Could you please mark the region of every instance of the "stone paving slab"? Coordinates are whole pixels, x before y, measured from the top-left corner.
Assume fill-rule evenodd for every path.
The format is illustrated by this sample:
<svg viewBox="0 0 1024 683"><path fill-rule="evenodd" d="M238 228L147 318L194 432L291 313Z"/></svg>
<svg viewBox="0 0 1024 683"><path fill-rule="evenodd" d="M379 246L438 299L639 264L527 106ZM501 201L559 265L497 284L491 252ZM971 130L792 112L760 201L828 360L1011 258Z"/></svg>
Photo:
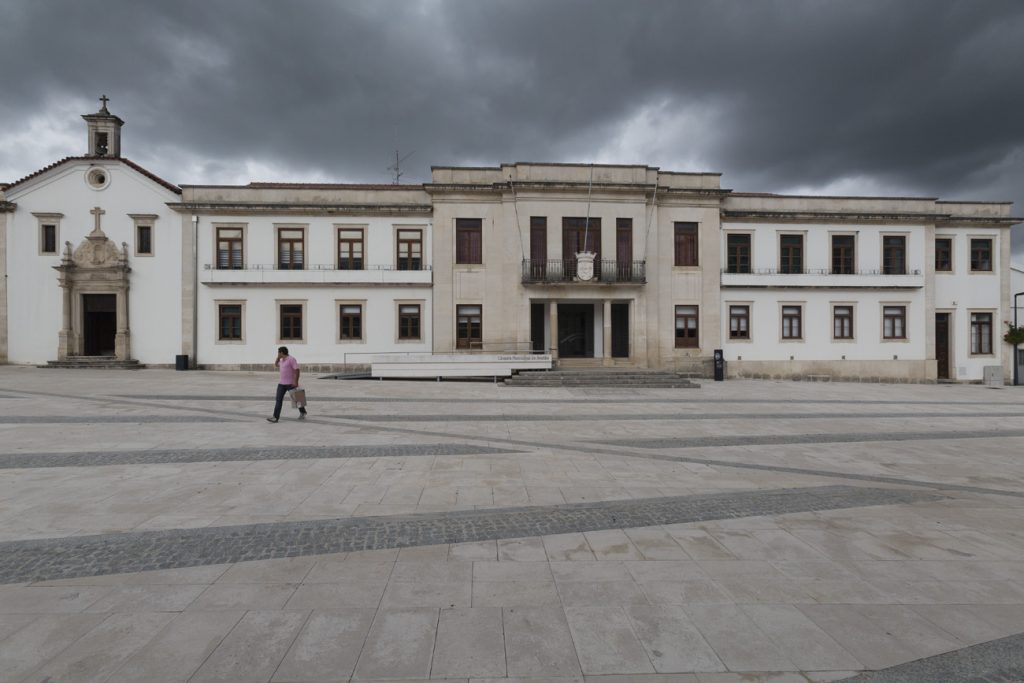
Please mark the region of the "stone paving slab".
<svg viewBox="0 0 1024 683"><path fill-rule="evenodd" d="M1002 681L1020 677L1013 658L997 651L990 663L970 670L943 659L970 646L1024 633L1024 437L1001 433L1024 428L1016 418L989 416L1021 410L1024 392L1009 388L733 381L705 384L699 395L660 390L509 388L487 382L321 382L314 385L323 405L313 421L265 424L276 378L272 373L42 371L0 366L0 396L15 396L5 416L77 415L78 423L0 422L0 457L34 454L91 458L108 453L215 452L214 459L89 466L0 468L0 538L43 544L52 556L78 562L78 539L132 540L131 530L164 529L168 539L189 527L210 528L209 545L180 543L203 556L216 545L243 547L255 537L229 535L250 528L269 533L251 547L273 550L286 523L359 522L396 524L474 513L482 540L285 557L0 586L0 681L255 680L259 681L372 680L550 683L822 683L858 675L856 670L934 662L934 669L914 680L900 667L889 680ZM779 491L815 490L824 483L935 497L880 504L732 516L623 528L623 519L646 525L642 507L651 499L694 500L713 491L736 503ZM629 505L595 529L569 526L557 533L496 539L490 512L559 509L597 502ZM551 421L461 418L482 413L559 416ZM129 544L103 558L108 572L142 547ZM435 414L444 407L449 422L402 422L411 413ZM293 457L229 461L232 449ZM431 446L467 445L473 452L429 455ZM584 413L621 414L620 420L579 420ZM691 419L635 419L636 415L691 414ZM785 415L776 419L728 419L749 414ZM386 421L348 419L353 415L391 415ZM149 416L178 416L181 420L139 422ZM867 417L891 408L896 420Z"/></svg>

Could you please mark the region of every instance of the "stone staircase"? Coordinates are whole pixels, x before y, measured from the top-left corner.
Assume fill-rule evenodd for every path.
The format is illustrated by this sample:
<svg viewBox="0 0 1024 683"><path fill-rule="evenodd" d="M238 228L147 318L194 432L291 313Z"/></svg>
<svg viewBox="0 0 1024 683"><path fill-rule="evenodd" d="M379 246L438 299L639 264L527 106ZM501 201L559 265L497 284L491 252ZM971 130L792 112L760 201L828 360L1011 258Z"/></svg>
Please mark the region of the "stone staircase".
<svg viewBox="0 0 1024 683"><path fill-rule="evenodd" d="M99 369L103 370L122 369L132 370L146 367L140 364L138 360L119 360L110 356L69 356L66 360L49 361L44 365L36 366L41 368L76 369Z"/></svg>
<svg viewBox="0 0 1024 683"><path fill-rule="evenodd" d="M605 387L628 388L700 388L696 384L674 372L639 369L623 369L605 368L581 369L541 371L523 371L504 380L505 386L528 387Z"/></svg>

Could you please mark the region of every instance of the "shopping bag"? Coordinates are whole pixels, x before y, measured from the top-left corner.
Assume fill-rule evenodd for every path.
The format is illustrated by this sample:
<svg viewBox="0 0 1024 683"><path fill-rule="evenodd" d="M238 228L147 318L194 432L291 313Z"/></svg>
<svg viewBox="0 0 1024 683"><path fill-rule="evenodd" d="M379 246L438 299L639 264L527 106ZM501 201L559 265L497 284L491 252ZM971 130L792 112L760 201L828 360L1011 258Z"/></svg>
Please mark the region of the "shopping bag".
<svg viewBox="0 0 1024 683"><path fill-rule="evenodd" d="M289 396L291 400L293 408L305 407L307 403L305 390L302 388L295 388L290 390L289 391Z"/></svg>

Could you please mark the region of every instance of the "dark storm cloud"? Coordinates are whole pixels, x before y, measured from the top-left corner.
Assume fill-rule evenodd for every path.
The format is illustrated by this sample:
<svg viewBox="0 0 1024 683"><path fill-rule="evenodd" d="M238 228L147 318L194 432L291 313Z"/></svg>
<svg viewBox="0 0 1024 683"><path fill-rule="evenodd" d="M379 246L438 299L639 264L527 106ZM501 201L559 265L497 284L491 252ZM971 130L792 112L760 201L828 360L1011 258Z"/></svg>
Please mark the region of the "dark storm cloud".
<svg viewBox="0 0 1024 683"><path fill-rule="evenodd" d="M543 1L303 2L43 2L15 0L0 6L1 130L15 131L62 97L93 100L102 91L113 97L111 109L127 120L125 153L177 182L210 182L238 176L248 159L337 180L381 182L395 147L411 152L405 181L426 179L429 164L486 163L520 160L587 161L598 159L725 172L724 185L742 190L765 191L843 186L844 180L896 194L911 193L954 198L1017 200L1016 214L1024 211L1024 2L913 0L694 2ZM200 159L203 177L183 177L171 159ZM16 168L17 150L0 150L3 168ZM697 158L700 168L672 166ZM703 115L673 117L697 109Z"/></svg>

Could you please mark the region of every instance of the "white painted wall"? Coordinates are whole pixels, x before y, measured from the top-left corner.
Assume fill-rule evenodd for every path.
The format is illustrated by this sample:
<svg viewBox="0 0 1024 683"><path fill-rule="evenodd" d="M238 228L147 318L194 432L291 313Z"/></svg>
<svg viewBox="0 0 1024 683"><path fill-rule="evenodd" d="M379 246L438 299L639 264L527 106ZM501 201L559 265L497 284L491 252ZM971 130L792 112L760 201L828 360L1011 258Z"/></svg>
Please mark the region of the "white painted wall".
<svg viewBox="0 0 1024 683"><path fill-rule="evenodd" d="M925 277L921 274L925 269L925 230L923 226L904 226L737 223L722 224L722 269L726 267L726 235L730 232L747 232L752 234L752 270L777 270L779 266L779 234L804 234L804 265L808 271L831 271L831 234L856 234L855 271L881 271L882 235L904 234L907 238L907 276L862 275L838 276L828 274L723 276L721 282L769 285L765 287L722 287L721 331L726 360L774 361L862 360L925 360L927 352ZM882 334L882 318L884 305L903 305L907 307L907 340L884 340ZM729 305L751 305L750 341L729 340ZM782 304L799 304L803 306L803 340L782 340ZM832 308L834 304L854 306L854 340L833 340ZM895 281L917 285L906 289L881 289ZM824 288L843 283L843 288Z"/></svg>
<svg viewBox="0 0 1024 683"><path fill-rule="evenodd" d="M199 262L197 363L225 366L272 363L278 346L285 344L300 363L331 364L362 363L369 354L399 352L430 352L432 341L432 272L390 270L396 262L396 234L398 227L423 230L423 258L429 266L431 251L431 223L421 218L298 216L202 216L198 226L198 258ZM218 225L245 225L244 258L249 269L240 271L214 270L216 229ZM306 264L312 268L298 271L276 271L277 228L281 226L304 226L306 230ZM364 227L366 271L335 271L337 227ZM279 340L278 302L305 303L304 341ZM243 341L218 341L218 303L243 302ZM338 301L360 303L363 307L363 341L339 341ZM421 305L421 337L419 341L398 340L398 302ZM264 267L258 270L250 269L256 264Z"/></svg>
<svg viewBox="0 0 1024 683"><path fill-rule="evenodd" d="M129 312L132 357L146 364L172 364L180 350L181 218L165 205L179 196L116 160L98 160L68 163L8 190L7 199L18 206L8 217L7 227L9 358L10 363L40 364L57 358L58 336L62 321L62 292L54 266L59 264L65 240L76 247L94 227L93 206L104 209L101 226L105 234L118 244L128 242L130 274ZM154 257L134 257L134 223L128 214L154 214L159 216L153 227ZM57 255L39 255L39 221L32 212L65 214L59 225ZM86 171L99 164L107 168L111 182L103 189L94 189L85 180Z"/></svg>
<svg viewBox="0 0 1024 683"><path fill-rule="evenodd" d="M953 238L953 272L935 272L935 310L951 312L951 350L950 373L957 380L981 380L984 366L1002 365L1004 345L1001 338L1006 331L1003 321L1012 319L1012 310L1005 310L1001 304L1000 260L998 256L1003 246L1000 240L1009 238L1008 231L980 228L940 228L935 231L936 238ZM993 311L993 355L975 356L970 354L970 320L972 311ZM988 238L993 240L993 270L989 273L970 272L970 238Z"/></svg>

